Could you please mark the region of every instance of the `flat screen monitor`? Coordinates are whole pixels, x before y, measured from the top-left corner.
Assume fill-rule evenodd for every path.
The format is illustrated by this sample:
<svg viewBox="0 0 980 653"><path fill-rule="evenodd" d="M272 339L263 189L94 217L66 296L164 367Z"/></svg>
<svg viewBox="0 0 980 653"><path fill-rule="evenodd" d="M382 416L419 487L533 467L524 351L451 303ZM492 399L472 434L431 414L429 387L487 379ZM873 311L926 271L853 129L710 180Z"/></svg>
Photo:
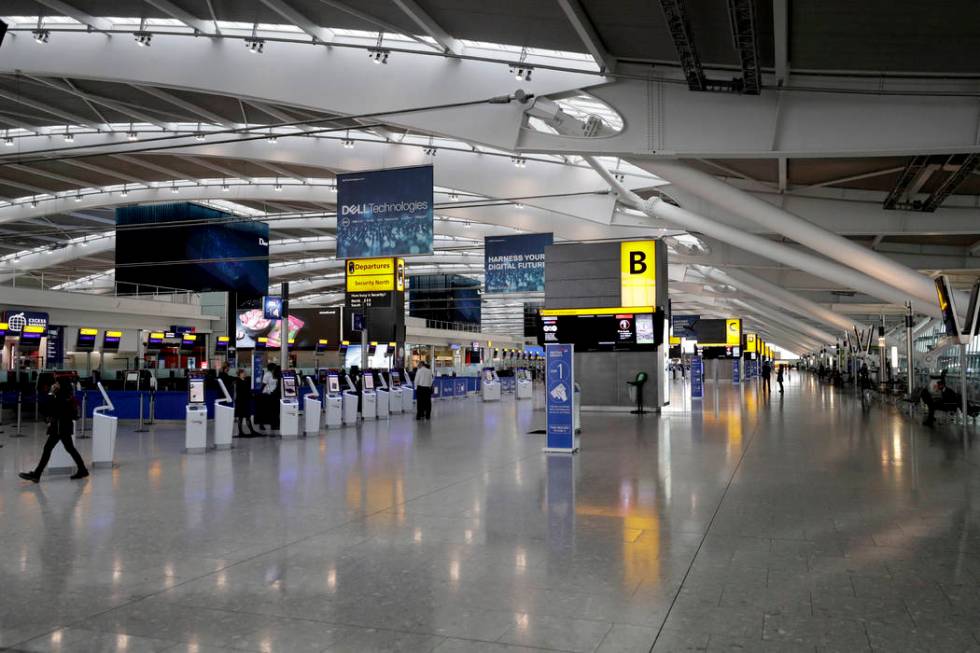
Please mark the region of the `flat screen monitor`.
<svg viewBox="0 0 980 653"><path fill-rule="evenodd" d="M103 351L108 352L117 352L120 347L122 335L122 331L107 331L104 332L103 341Z"/></svg>
<svg viewBox="0 0 980 653"><path fill-rule="evenodd" d="M224 353L228 351L230 339L228 336L219 336L216 342L215 351L218 353Z"/></svg>
<svg viewBox="0 0 980 653"><path fill-rule="evenodd" d="M362 377L362 390L374 390L374 383L373 374L367 371Z"/></svg>
<svg viewBox="0 0 980 653"><path fill-rule="evenodd" d="M254 347L255 350L264 350L268 349L268 338L264 337L260 337L255 340Z"/></svg>
<svg viewBox="0 0 980 653"><path fill-rule="evenodd" d="M188 384L188 402L192 404L201 404L205 403L205 390L204 379L199 377L189 379Z"/></svg>
<svg viewBox="0 0 980 653"><path fill-rule="evenodd" d="M183 351L192 351L196 347L197 343L198 335L190 333L185 333L181 335L180 350Z"/></svg>
<svg viewBox="0 0 980 653"><path fill-rule="evenodd" d="M401 377L399 371L392 371L390 374L392 386L397 387L401 385Z"/></svg>
<svg viewBox="0 0 980 653"><path fill-rule="evenodd" d="M79 329L76 344L76 350L81 351L90 351L94 350L98 333L97 329L83 327Z"/></svg>
<svg viewBox="0 0 980 653"><path fill-rule="evenodd" d="M340 387L339 378L337 374L329 374L327 380L327 386L329 394L336 394L340 393Z"/></svg>
<svg viewBox="0 0 980 653"><path fill-rule="evenodd" d="M164 332L152 332L148 335L147 342L147 351L159 351L164 345Z"/></svg>
<svg viewBox="0 0 980 653"><path fill-rule="evenodd" d="M316 353L322 353L326 352L328 348L329 340L327 339L318 339L315 349Z"/></svg>
<svg viewBox="0 0 980 653"><path fill-rule="evenodd" d="M33 325L26 325L21 331L19 347L22 350L37 350L40 346L42 337L46 334L44 327Z"/></svg>
<svg viewBox="0 0 980 653"><path fill-rule="evenodd" d="M663 340L662 328L663 320L653 313L585 313L571 315L541 316L540 344L555 343L574 344L577 351L652 350ZM518 352L510 352L504 358L517 359Z"/></svg>
<svg viewBox="0 0 980 653"><path fill-rule="evenodd" d="M285 398L295 398L297 395L297 379L295 373L291 372L283 372L282 377L282 396Z"/></svg>

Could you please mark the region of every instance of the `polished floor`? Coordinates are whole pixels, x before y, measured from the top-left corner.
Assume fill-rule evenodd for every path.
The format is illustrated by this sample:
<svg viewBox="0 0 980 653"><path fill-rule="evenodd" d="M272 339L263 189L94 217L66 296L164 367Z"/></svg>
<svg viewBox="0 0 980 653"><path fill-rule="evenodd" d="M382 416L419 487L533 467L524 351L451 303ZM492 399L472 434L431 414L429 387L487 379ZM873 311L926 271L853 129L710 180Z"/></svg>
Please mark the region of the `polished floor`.
<svg viewBox="0 0 980 653"><path fill-rule="evenodd" d="M483 404L474 399L436 402L432 422L418 424L407 415L300 441L248 440L232 451L182 455L182 431L158 425L148 434L121 428L115 470L99 470L84 482L49 476L38 486L18 480L16 472L30 467L40 450L40 437L1 438L0 461L0 649L19 651L143 652L290 651L516 652L521 651L980 651L980 515L980 467L976 450L963 444L955 425L925 429L888 406L863 407L850 397L794 374L783 396L759 397L753 385L711 387L701 404L685 399L683 381L673 382L673 406L661 416L583 414L582 452L576 457L543 455L543 436L526 433L543 425L544 414L532 402Z"/></svg>

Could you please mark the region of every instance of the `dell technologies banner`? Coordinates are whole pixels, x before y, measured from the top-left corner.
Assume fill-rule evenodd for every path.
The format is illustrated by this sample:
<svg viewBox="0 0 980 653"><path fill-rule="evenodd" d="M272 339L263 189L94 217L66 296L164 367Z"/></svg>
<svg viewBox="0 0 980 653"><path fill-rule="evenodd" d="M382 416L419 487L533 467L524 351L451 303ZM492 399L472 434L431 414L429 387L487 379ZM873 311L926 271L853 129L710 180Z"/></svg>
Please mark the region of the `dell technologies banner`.
<svg viewBox="0 0 980 653"><path fill-rule="evenodd" d="M545 278L545 248L553 243L553 233L544 233L510 236L485 237L485 293L506 293L539 292L544 290Z"/></svg>
<svg viewBox="0 0 980 653"><path fill-rule="evenodd" d="M337 231L337 257L341 259L428 254L432 253L433 237L433 166L421 166L337 175L338 202Z"/></svg>

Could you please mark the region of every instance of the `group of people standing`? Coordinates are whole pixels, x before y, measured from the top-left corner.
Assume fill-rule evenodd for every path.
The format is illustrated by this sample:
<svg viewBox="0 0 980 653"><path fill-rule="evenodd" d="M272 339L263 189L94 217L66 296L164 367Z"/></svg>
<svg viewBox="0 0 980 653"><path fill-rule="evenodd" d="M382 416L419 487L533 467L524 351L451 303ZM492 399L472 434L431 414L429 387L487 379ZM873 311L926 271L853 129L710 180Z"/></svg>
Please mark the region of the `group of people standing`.
<svg viewBox="0 0 980 653"><path fill-rule="evenodd" d="M763 382L762 388L767 392L771 392L771 378L773 371L773 365L769 360L763 362L761 370L761 375ZM779 392L781 395L784 391L783 385L784 377L784 365L776 366L776 380L779 387Z"/></svg>
<svg viewBox="0 0 980 653"><path fill-rule="evenodd" d="M253 390L245 369L239 368L233 380L229 373L229 367L225 365L218 376L233 395L235 414L239 438L265 437L267 428L271 431L279 430L279 399L281 395L281 368L275 363L268 363L262 377L260 391L256 394Z"/></svg>

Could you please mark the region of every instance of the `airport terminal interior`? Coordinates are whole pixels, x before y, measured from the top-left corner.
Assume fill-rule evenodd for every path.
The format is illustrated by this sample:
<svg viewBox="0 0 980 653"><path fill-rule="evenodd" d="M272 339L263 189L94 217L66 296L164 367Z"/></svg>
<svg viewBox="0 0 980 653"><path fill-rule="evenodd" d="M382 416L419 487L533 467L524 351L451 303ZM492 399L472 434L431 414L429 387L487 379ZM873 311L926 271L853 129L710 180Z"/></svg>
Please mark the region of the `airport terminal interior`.
<svg viewBox="0 0 980 653"><path fill-rule="evenodd" d="M980 6L974 1L718 0L2 0L0 24L0 651L108 653L310 652L565 653L980 651L980 467Z"/></svg>

